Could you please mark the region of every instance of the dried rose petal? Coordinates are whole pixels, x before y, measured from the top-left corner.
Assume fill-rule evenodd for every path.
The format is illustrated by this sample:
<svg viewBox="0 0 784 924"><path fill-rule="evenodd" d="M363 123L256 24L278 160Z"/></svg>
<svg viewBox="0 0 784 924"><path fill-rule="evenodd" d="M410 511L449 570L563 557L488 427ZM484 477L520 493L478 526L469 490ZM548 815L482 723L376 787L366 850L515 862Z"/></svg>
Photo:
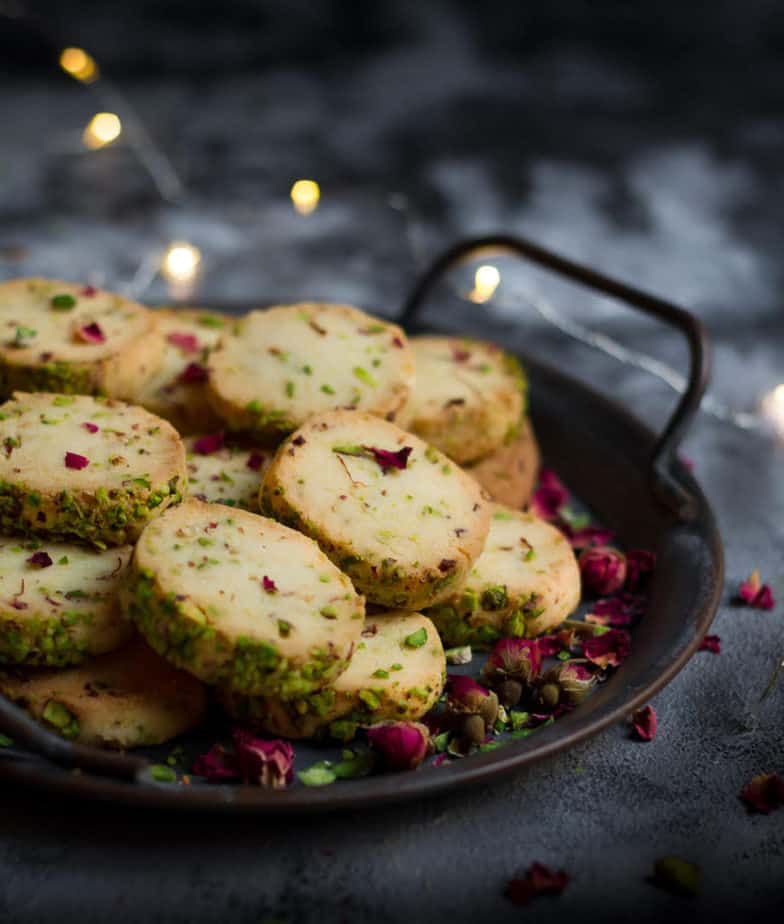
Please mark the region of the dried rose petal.
<svg viewBox="0 0 784 924"><path fill-rule="evenodd" d="M97 293L97 289L91 285L85 285L82 289L80 294L85 297L94 297Z"/></svg>
<svg viewBox="0 0 784 924"><path fill-rule="evenodd" d="M202 364L195 362L190 362L177 378L177 382L184 384L189 384L205 382L208 378L208 370Z"/></svg>
<svg viewBox="0 0 784 924"><path fill-rule="evenodd" d="M77 329L76 334L77 338L87 343L96 344L100 344L105 342L106 338L100 326L97 322L93 322L81 326Z"/></svg>
<svg viewBox="0 0 784 924"><path fill-rule="evenodd" d="M582 654L590 661L600 667L605 668L609 666L616 667L628 656L630 649L630 636L627 631L620 629L610 629L609 631L589 637L582 641L581 646Z"/></svg>
<svg viewBox="0 0 784 924"><path fill-rule="evenodd" d="M537 647L542 657L551 657L559 653L562 649L561 641L558 635L550 635L540 636L537 640Z"/></svg>
<svg viewBox="0 0 784 924"><path fill-rule="evenodd" d="M647 742L652 741L656 734L658 722L655 710L651 705L646 706L634 712L632 716L632 725L635 733L640 740Z"/></svg>
<svg viewBox="0 0 784 924"><path fill-rule="evenodd" d="M569 493L565 486L552 469L543 468L540 473L539 484L531 499L529 506L532 512L543 519L550 520L555 518L569 499Z"/></svg>
<svg viewBox="0 0 784 924"><path fill-rule="evenodd" d="M656 554L650 551L641 549L628 551L626 558L627 562L626 583L627 590L635 590L640 582L655 569L656 561Z"/></svg>
<svg viewBox="0 0 784 924"><path fill-rule="evenodd" d="M99 427L93 423L89 422L82 423L82 428L93 434L99 431Z"/></svg>
<svg viewBox="0 0 784 924"><path fill-rule="evenodd" d="M398 451L392 451L380 449L373 447L364 447L372 454L375 461L382 469L385 474L389 469L405 470L407 467L408 459L412 451L412 447L406 446Z"/></svg>
<svg viewBox="0 0 784 924"><path fill-rule="evenodd" d="M708 651L715 654L719 654L721 650L721 641L720 636L713 634L715 635L706 635L703 639L698 650L703 651Z"/></svg>
<svg viewBox="0 0 784 924"><path fill-rule="evenodd" d="M234 729L233 736L237 764L244 781L256 783L264 788L282 789L293 780L293 770L294 752L292 746L287 742L279 739L271 740L261 739L242 729Z"/></svg>
<svg viewBox="0 0 784 924"><path fill-rule="evenodd" d="M70 469L81 470L88 466L89 462L88 458L80 454L69 452L65 452L65 466Z"/></svg>
<svg viewBox="0 0 784 924"><path fill-rule="evenodd" d="M784 779L776 773L767 773L755 776L740 792L739 797L746 805L749 812L754 813L768 814L774 810L784 805Z"/></svg>
<svg viewBox="0 0 784 924"><path fill-rule="evenodd" d="M585 549L579 557L579 564L584 590L593 595L598 596L611 594L620 589L626 580L626 557L619 550L605 546Z"/></svg>
<svg viewBox="0 0 784 924"><path fill-rule="evenodd" d="M51 566L53 562L49 554L44 551L36 551L29 557L26 560L29 564L39 568L43 568Z"/></svg>
<svg viewBox="0 0 784 924"><path fill-rule="evenodd" d="M265 457L263 453L253 451L250 455L246 464L248 468L254 471L258 471L260 469Z"/></svg>
<svg viewBox="0 0 784 924"><path fill-rule="evenodd" d="M208 455L221 450L224 446L225 436L223 430L218 432L199 437L193 444L193 450L198 453L204 455Z"/></svg>
<svg viewBox="0 0 784 924"><path fill-rule="evenodd" d="M384 767L389 770L411 770L419 766L429 751L430 741L428 729L419 722L397 722L391 721L372 725L367 730L367 735L370 745L381 754Z"/></svg>
<svg viewBox="0 0 784 924"><path fill-rule="evenodd" d="M766 584L762 584L759 571L755 569L747 580L741 583L739 591L739 601L744 603L751 607L761 609L767 610L771 609L776 605L770 587Z"/></svg>
<svg viewBox="0 0 784 924"><path fill-rule="evenodd" d="M198 338L194 334L178 332L173 332L168 334L167 341L172 345L187 353L196 353L200 352L200 346Z"/></svg>
<svg viewBox="0 0 784 924"><path fill-rule="evenodd" d="M526 906L535 898L542 895L558 895L565 889L569 881L569 877L564 870L554 871L539 863L533 863L523 876L511 879L507 884L505 895L514 904L518 906Z"/></svg>
<svg viewBox="0 0 784 924"><path fill-rule="evenodd" d="M601 625L606 625L616 627L630 625L643 615L646 609L648 600L646 596L627 593L622 593L612 597L596 601L591 608L591 612L585 616L586 622Z"/></svg>
<svg viewBox="0 0 784 924"><path fill-rule="evenodd" d="M401 349L405 346L404 345L402 338L396 335L392 338L392 342L395 347Z"/></svg>
<svg viewBox="0 0 784 924"><path fill-rule="evenodd" d="M594 546L608 545L615 537L614 531L605 527L589 525L576 530L564 521L559 521L557 525L569 540L573 548L577 550Z"/></svg>
<svg viewBox="0 0 784 924"><path fill-rule="evenodd" d="M240 774L235 755L229 752L220 744L216 744L205 754L200 755L195 761L192 768L192 773L198 776L203 777L209 782L218 782L238 779Z"/></svg>
<svg viewBox="0 0 784 924"><path fill-rule="evenodd" d="M262 579L262 585L264 590L269 593L277 593L277 588L275 582L267 576L265 574Z"/></svg>
<svg viewBox="0 0 784 924"><path fill-rule="evenodd" d="M452 353L454 361L459 363L463 363L468 361L471 355L470 351L460 348L452 346Z"/></svg>

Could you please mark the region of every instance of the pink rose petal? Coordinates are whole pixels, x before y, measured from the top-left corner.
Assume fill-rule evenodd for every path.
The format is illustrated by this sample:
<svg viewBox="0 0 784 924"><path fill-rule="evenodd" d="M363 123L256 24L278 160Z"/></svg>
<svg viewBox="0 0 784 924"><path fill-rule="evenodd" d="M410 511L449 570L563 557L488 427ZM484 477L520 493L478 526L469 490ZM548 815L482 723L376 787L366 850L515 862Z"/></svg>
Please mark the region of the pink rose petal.
<svg viewBox="0 0 784 924"><path fill-rule="evenodd" d="M766 610L774 609L775 603L770 586L762 583L759 571L755 569L747 580L741 583L739 591L739 601L751 607Z"/></svg>
<svg viewBox="0 0 784 924"><path fill-rule="evenodd" d="M512 903L518 906L526 906L535 898L545 895L558 895L565 889L569 881L569 877L564 870L554 871L539 863L534 863L522 876L512 879L507 883L505 895Z"/></svg>
<svg viewBox="0 0 784 924"><path fill-rule="evenodd" d="M254 471L260 470L265 458L265 454L255 451L250 454L246 464L248 468Z"/></svg>
<svg viewBox="0 0 784 924"><path fill-rule="evenodd" d="M199 756L195 761L192 768L193 774L204 778L209 782L219 782L240 779L240 772L236 760L235 755L226 750L222 745L217 744L212 747L208 753Z"/></svg>
<svg viewBox="0 0 784 924"><path fill-rule="evenodd" d="M741 790L739 797L745 804L750 813L768 814L778 808L784 806L784 780L776 773L767 773L756 776Z"/></svg>
<svg viewBox="0 0 784 924"><path fill-rule="evenodd" d="M277 592L277 588L274 580L270 579L267 575L264 575L262 579L262 585L264 590L268 593L272 594Z"/></svg>
<svg viewBox="0 0 784 924"><path fill-rule="evenodd" d="M372 454L375 461L382 469L385 474L389 469L406 470L408 459L412 451L412 447L406 446L398 451L392 451L380 449L373 447L364 447Z"/></svg>
<svg viewBox="0 0 784 924"><path fill-rule="evenodd" d="M719 635L712 634L714 635L706 635L700 644L699 651L707 651L715 654L719 654L721 650L721 640Z"/></svg>
<svg viewBox="0 0 784 924"><path fill-rule="evenodd" d="M547 520L555 518L569 499L569 492L552 469L543 468L540 473L539 484L530 501L530 510L541 518Z"/></svg>
<svg viewBox="0 0 784 924"><path fill-rule="evenodd" d="M654 708L647 704L646 706L634 712L632 718L632 725L635 733L641 741L649 742L653 740L657 731L657 717Z"/></svg>
<svg viewBox="0 0 784 924"><path fill-rule="evenodd" d="M293 780L293 770L294 752L290 743L279 739L269 740L259 738L242 729L235 729L233 736L237 765L245 783L255 783L264 788L282 789Z"/></svg>
<svg viewBox="0 0 784 924"><path fill-rule="evenodd" d="M208 371L206 367L199 363L195 362L190 362L177 378L177 382L184 384L189 384L205 382L208 378Z"/></svg>
<svg viewBox="0 0 784 924"><path fill-rule="evenodd" d="M620 629L611 629L606 632L592 636L583 640L580 645L583 656L591 662L602 668L619 666L628 655L630 650L630 636L627 631Z"/></svg>
<svg viewBox="0 0 784 924"><path fill-rule="evenodd" d="M68 469L81 470L88 466L89 462L88 458L80 454L69 452L65 452L65 464Z"/></svg>
<svg viewBox="0 0 784 924"><path fill-rule="evenodd" d="M193 444L193 449L197 454L208 455L218 451L224 447L225 435L223 431L219 431L213 434L210 434L199 437Z"/></svg>
<svg viewBox="0 0 784 924"><path fill-rule="evenodd" d="M78 339L91 344L100 344L105 342L106 338L100 326L97 322L92 322L78 328L76 334Z"/></svg>
<svg viewBox="0 0 784 924"><path fill-rule="evenodd" d="M99 427L93 423L89 422L85 422L81 424L83 428L92 434L93 434L99 431Z"/></svg>
<svg viewBox="0 0 784 924"><path fill-rule="evenodd" d="M198 339L193 333L174 332L170 332L167 337L168 342L182 351L186 353L196 353L200 352L201 347Z"/></svg>
<svg viewBox="0 0 784 924"><path fill-rule="evenodd" d="M627 553L627 565L626 588L631 591L635 590L640 582L655 569L656 559L655 553L647 550L640 549L632 550Z"/></svg>

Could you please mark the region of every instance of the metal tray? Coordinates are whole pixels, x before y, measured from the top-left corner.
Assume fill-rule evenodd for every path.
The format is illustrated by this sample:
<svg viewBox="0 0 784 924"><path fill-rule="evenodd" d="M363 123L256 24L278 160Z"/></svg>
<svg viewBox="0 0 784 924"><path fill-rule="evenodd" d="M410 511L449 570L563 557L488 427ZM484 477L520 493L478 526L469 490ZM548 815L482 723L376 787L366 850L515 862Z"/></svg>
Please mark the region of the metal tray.
<svg viewBox="0 0 784 924"><path fill-rule="evenodd" d="M0 730L13 738L15 747L0 750L0 779L85 799L189 811L292 813L351 809L408 799L497 777L569 747L628 716L670 681L697 649L717 610L723 582L723 551L714 516L698 485L675 451L700 402L708 377L707 345L699 321L683 309L633 289L518 238L497 235L460 242L442 255L422 277L403 309L401 320L408 330L417 330L420 307L444 274L457 263L490 251L511 253L625 303L679 329L688 340L691 360L688 386L662 436L657 436L623 408L560 372L521 354L529 376L533 424L546 461L604 524L614 529L622 546L655 548L659 560L649 590L649 610L634 631L630 656L599 690L576 709L527 738L435 768L426 765L413 772L376 775L313 789L298 784L280 792L251 786L205 784L177 785L154 782L148 768L171 752L172 744L131 755L107 752L66 742L29 718L27 714L0 695ZM189 756L206 749L218 731L209 728L185 737L182 742ZM298 767L331 756L322 747L297 743Z"/></svg>

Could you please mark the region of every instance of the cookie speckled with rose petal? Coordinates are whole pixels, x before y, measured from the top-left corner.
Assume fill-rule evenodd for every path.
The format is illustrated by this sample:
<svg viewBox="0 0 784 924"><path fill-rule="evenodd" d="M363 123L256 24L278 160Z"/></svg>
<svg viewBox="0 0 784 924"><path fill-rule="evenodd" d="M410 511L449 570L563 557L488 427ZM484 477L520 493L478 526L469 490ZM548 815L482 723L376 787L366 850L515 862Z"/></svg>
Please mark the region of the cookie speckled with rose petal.
<svg viewBox="0 0 784 924"><path fill-rule="evenodd" d="M233 319L217 313L199 309L164 308L154 311L165 345L160 369L149 379L141 383L132 400L172 423L181 435L218 430L221 423L209 404L206 392L207 358Z"/></svg>
<svg viewBox="0 0 784 924"><path fill-rule="evenodd" d="M212 503L218 503L258 512L258 496L260 484L274 454L274 450L262 447L250 448L226 444L220 432L186 439L185 443L188 475L188 495L197 499Z"/></svg>
<svg viewBox="0 0 784 924"><path fill-rule="evenodd" d="M253 311L232 325L232 335L224 337L209 358L208 388L213 407L230 429L245 430L273 436L288 433L315 415L334 408L352 408L392 418L407 398L414 381L414 360L405 335L400 328L350 306L321 303L301 303Z"/></svg>
<svg viewBox="0 0 784 924"><path fill-rule="evenodd" d="M117 595L133 550L127 546L100 551L69 543L22 542L12 538L1 538L0 543L0 664L62 666L83 662L88 656L106 653L125 644L132 634L132 629L121 613Z"/></svg>
<svg viewBox="0 0 784 924"><path fill-rule="evenodd" d="M154 649L174 663L207 682L225 684L240 692L290 699L326 686L346 667L364 619L364 601L351 584L310 539L274 521L240 509L231 510L222 505L187 500L148 525L137 544L123 601L125 610Z"/></svg>
<svg viewBox="0 0 784 924"><path fill-rule="evenodd" d="M581 587L579 567L569 541L557 528L529 513L510 509L501 505L493 505L491 527L482 553L463 584L446 600L425 612L437 626L445 645L450 646L469 644L478 647L490 646L500 637L532 637L546 632L559 625L579 604Z"/></svg>
<svg viewBox="0 0 784 924"><path fill-rule="evenodd" d="M115 401L78 395L33 394L17 393L0 407L0 526L4 532L25 531L50 538L77 537L99 546L132 543L149 520L180 499L186 483L185 451L179 436L170 424L141 408Z"/></svg>
<svg viewBox="0 0 784 924"><path fill-rule="evenodd" d="M176 669L157 655L139 638L126 647L95 658L81 665L60 670L36 669L7 671L0 674L0 691L52 731L78 743L112 749L124 749L162 744L200 724L206 716L208 704L207 688L190 674Z"/></svg>
<svg viewBox="0 0 784 924"><path fill-rule="evenodd" d="M526 380L519 362L494 344L466 338L422 336L410 339L416 363L416 385L399 417L400 425L423 438L461 464L477 460L510 442L517 436L526 405Z"/></svg>
<svg viewBox="0 0 784 924"><path fill-rule="evenodd" d="M153 312L121 296L89 286L61 281L36 278L13 279L0 284L0 398L5 399L16 390L80 394L101 394L128 400L156 371L163 359L164 340Z"/></svg>
<svg viewBox="0 0 784 924"><path fill-rule="evenodd" d="M258 727L270 734L294 738L310 737L329 727L335 736L346 740L353 736L357 727L387 720L417 721L436 704L443 688L446 666L443 648L437 631L430 620L418 613L391 611L367 617L349 666L328 688L292 701L241 696L221 690L220 699L231 715L239 721Z"/></svg>
<svg viewBox="0 0 784 924"><path fill-rule="evenodd" d="M527 503L534 489L538 476L540 461L540 454L530 421L526 419L522 425L520 435L511 442L503 445L493 452L474 463L464 466L465 470L476 479L494 500L509 507L520 509Z"/></svg>
<svg viewBox="0 0 784 924"><path fill-rule="evenodd" d="M337 410L311 419L280 447L262 483L261 509L313 538L371 602L392 608L418 609L442 600L462 581L480 554L489 526L489 511L480 486L460 468L431 446L391 423L366 413Z"/></svg>

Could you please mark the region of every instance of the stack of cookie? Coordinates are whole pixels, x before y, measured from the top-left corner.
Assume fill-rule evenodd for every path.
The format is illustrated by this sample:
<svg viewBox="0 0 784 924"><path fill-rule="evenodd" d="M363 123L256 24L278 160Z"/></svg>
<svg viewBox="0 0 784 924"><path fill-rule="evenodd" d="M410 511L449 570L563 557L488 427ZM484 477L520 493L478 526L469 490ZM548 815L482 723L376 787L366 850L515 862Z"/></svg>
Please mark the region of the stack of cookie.
<svg viewBox="0 0 784 924"><path fill-rule="evenodd" d="M394 718L421 719L441 696L446 671L443 643L485 646L506 635L536 635L561 622L577 603L580 576L570 546L553 528L520 510L536 477L537 451L525 413L525 379L517 361L490 344L451 338L407 338L402 329L349 306L314 303L282 306L233 318L192 310L151 311L108 293L58 282L19 280L0 286L0 321L9 333L0 349L0 531L0 654L2 690L64 736L115 748L159 743L203 720L210 687L229 715L271 733L294 737L330 734L347 741L359 726Z"/></svg>

